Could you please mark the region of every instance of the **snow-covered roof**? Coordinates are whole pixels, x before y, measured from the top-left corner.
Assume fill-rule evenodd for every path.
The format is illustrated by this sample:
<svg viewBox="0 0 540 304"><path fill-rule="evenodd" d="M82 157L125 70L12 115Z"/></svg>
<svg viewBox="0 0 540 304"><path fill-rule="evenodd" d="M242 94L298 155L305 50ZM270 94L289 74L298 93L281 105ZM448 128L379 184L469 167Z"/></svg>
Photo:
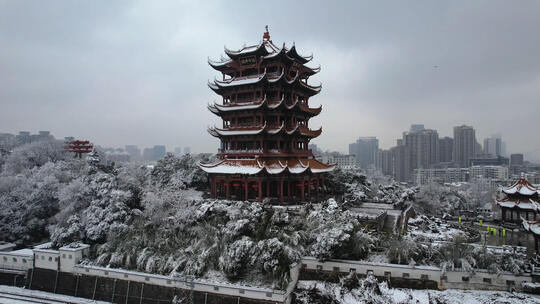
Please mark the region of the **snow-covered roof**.
<svg viewBox="0 0 540 304"><path fill-rule="evenodd" d="M524 178L523 177L519 179L519 180L509 187L503 188L502 191L507 194L511 195L516 194L528 196L536 195L538 194L540 189L538 189L535 187Z"/></svg>
<svg viewBox="0 0 540 304"><path fill-rule="evenodd" d="M76 243L68 245L59 248L59 250L64 251L80 251L90 247L90 245L81 243Z"/></svg>
<svg viewBox="0 0 540 304"><path fill-rule="evenodd" d="M299 174L309 170L313 173L320 173L332 171L336 165L330 165L324 164L314 159L275 160L262 161L258 159L226 159L214 164L199 164L202 170L208 173L225 174L238 174L253 175L265 172L269 174L280 174L287 171L292 174Z"/></svg>
<svg viewBox="0 0 540 304"><path fill-rule="evenodd" d="M33 256L33 251L32 249L24 248L26 249L21 249L9 252L8 253L13 255L24 256Z"/></svg>
<svg viewBox="0 0 540 304"><path fill-rule="evenodd" d="M288 79L284 72L278 75L272 74L267 74L266 71L261 74L253 75L255 76L235 77L223 81L214 79L214 82L208 82L208 87L212 89L215 92L219 94L225 89L244 85L255 84L273 84L280 83L284 85L291 86L297 86L306 90L312 95L318 94L322 90L322 85L314 86L307 84L307 80L302 80L296 75L293 79Z"/></svg>
<svg viewBox="0 0 540 304"><path fill-rule="evenodd" d="M244 85L250 84L257 83L267 76L266 71L264 73L253 76L238 77L234 77L230 79L222 81L216 80L214 82L217 86L222 87L228 87Z"/></svg>
<svg viewBox="0 0 540 304"><path fill-rule="evenodd" d="M520 209L527 210L540 211L540 203L536 201L531 199L525 200L520 200L505 199L505 200L496 202L498 206L505 208L513 208L515 207Z"/></svg>
<svg viewBox="0 0 540 304"><path fill-rule="evenodd" d="M313 138L319 136L322 132L322 127L317 130L312 130L307 127L303 125L296 124L292 129L287 130L283 122L281 126L277 127L273 126L267 126L266 123L264 125L257 127L245 127L224 129L213 127L208 128L208 132L214 137L227 136L255 135L266 133L266 134L275 135L281 133L289 135L295 134Z"/></svg>
<svg viewBox="0 0 540 304"><path fill-rule="evenodd" d="M208 105L208 109L214 113L219 114L219 112L227 112L243 110L252 110L257 109L261 107L266 104L266 94L263 99L247 103L237 104L226 105L222 105L215 103L212 105Z"/></svg>
<svg viewBox="0 0 540 304"><path fill-rule="evenodd" d="M0 241L0 252L5 251L7 251L11 249L16 247L17 246L13 243L5 242L4 241Z"/></svg>
<svg viewBox="0 0 540 304"><path fill-rule="evenodd" d="M295 59L303 64L309 62L313 57L312 55L308 56L303 56L298 53L294 44L290 49L287 49L284 44L282 48L277 47L270 39L264 39L257 44L249 46L245 46L238 50L231 50L225 47L224 50L226 55L233 59L242 56L254 54L259 54L267 58L271 58L278 55L282 53L291 59Z"/></svg>
<svg viewBox="0 0 540 304"><path fill-rule="evenodd" d="M259 44L255 45L247 46L245 46L239 50L232 50L228 49L225 47L224 49L226 54L231 58L235 58L242 55L246 55L250 54L261 53L265 55L275 52L279 51L279 48L275 47L272 42L267 40L262 40Z"/></svg>
<svg viewBox="0 0 540 304"><path fill-rule="evenodd" d="M528 221L524 219L523 218L522 224L525 230L531 232L536 235L540 235L540 221Z"/></svg>
<svg viewBox="0 0 540 304"><path fill-rule="evenodd" d="M288 105L285 99L285 95L283 95L281 99L277 101L270 101L266 99L266 95L262 100L260 99L252 102L244 103L238 103L223 105L214 102L214 104L209 104L207 107L211 112L219 116L223 113L227 113L235 111L255 110L263 107L263 105L266 109L273 110L283 107L289 110L292 110L296 108L303 112L304 112L311 116L315 116L319 114L322 110L322 104L317 108L311 108L304 104L299 102L298 98L291 104Z"/></svg>
<svg viewBox="0 0 540 304"><path fill-rule="evenodd" d="M220 68L225 67L230 63L234 61L231 59L223 59L220 61L216 61L209 59L208 60L208 64L217 69Z"/></svg>
<svg viewBox="0 0 540 304"><path fill-rule="evenodd" d="M303 56L299 54L298 53L294 44L293 45L293 46L286 52L288 56L296 59L302 63L303 64L304 64L310 61L313 57L313 55L307 56Z"/></svg>
<svg viewBox="0 0 540 304"><path fill-rule="evenodd" d="M48 249L52 248L52 242L47 242L45 243L44 243L34 246L35 249Z"/></svg>

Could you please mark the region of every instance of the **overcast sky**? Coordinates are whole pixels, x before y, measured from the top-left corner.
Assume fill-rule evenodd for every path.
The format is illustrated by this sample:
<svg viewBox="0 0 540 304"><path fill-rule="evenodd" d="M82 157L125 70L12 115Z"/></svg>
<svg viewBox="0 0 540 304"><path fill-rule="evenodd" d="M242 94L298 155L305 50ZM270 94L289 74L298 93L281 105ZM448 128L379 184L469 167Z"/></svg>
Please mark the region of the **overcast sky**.
<svg viewBox="0 0 540 304"><path fill-rule="evenodd" d="M438 130L440 136L452 136L452 126L466 124L475 126L479 141L495 133L501 133L511 152L540 152L540 1L339 1L190 1L0 1L0 132L49 130L58 138L73 136L106 146L165 144L169 150L188 145L196 152L215 152L219 142L205 131L207 126L218 124L218 119L205 106L219 97L207 87L207 81L219 75L207 64L207 58L220 59L225 45L231 50L258 43L268 23L272 41L278 46L295 44L301 53L314 55L311 66L321 65L321 72L310 79L312 84L323 84L322 92L309 101L312 106L323 105L323 112L309 123L312 128L324 127L322 135L313 141L322 148L347 152L348 144L360 136L377 136L383 148L391 147L411 123L423 123L426 127Z"/></svg>

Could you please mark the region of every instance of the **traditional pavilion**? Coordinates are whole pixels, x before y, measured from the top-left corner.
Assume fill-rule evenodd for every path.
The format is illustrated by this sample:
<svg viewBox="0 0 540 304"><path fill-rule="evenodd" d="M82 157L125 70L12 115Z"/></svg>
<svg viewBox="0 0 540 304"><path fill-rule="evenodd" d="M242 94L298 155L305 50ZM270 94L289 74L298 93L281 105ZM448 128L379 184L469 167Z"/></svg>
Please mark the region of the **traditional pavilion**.
<svg viewBox="0 0 540 304"><path fill-rule="evenodd" d="M539 242L540 244L540 220L535 221L531 221L523 220L522 224L525 230L533 234L533 235L535 242L535 251L540 254Z"/></svg>
<svg viewBox="0 0 540 304"><path fill-rule="evenodd" d="M521 217L525 220L535 220L536 222L538 212L540 214L540 208L539 189L531 184L522 176L519 180L509 187L501 189L506 196L502 201L497 201L497 205L501 208L502 214L502 222L510 222L519 224L522 222Z"/></svg>
<svg viewBox="0 0 540 304"><path fill-rule="evenodd" d="M222 127L210 127L208 131L211 135L220 139L221 144L217 155L220 160L213 164L200 164L201 168L209 174L211 195L215 198L257 199L261 202L263 197L276 197L281 201L294 197L301 200L324 192L324 173L331 171L335 165L327 165L316 160L308 146L310 140L320 135L323 128L316 130L309 129L309 119L319 114L323 110L321 106L314 108L309 106L310 98L320 92L321 86L308 85L308 78L318 72L321 68L313 68L306 65L313 57L300 55L294 45L288 49L284 43L281 48L272 43L267 26L262 41L256 45L244 47L236 52L225 48L225 54L229 57L218 62L209 60L210 66L222 73L222 79L211 82L207 85L216 93L222 97L222 102L210 104L207 109L222 119Z"/></svg>

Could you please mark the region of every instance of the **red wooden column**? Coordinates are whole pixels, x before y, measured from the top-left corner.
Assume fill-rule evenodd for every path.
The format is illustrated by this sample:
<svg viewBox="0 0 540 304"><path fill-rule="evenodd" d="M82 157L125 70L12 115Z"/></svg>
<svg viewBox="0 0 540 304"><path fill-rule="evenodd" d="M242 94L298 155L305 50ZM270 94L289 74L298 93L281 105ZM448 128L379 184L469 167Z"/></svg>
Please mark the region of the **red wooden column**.
<svg viewBox="0 0 540 304"><path fill-rule="evenodd" d="M304 201L305 186L305 182L303 179L301 182L301 200Z"/></svg>
<svg viewBox="0 0 540 304"><path fill-rule="evenodd" d="M290 198L292 196L291 193L291 183L290 179L287 183L288 187L287 185L288 189L288 197Z"/></svg>
<svg viewBox="0 0 540 304"><path fill-rule="evenodd" d="M280 201L282 202L284 201L283 196L283 184L284 182L282 178L280 181Z"/></svg>
<svg viewBox="0 0 540 304"><path fill-rule="evenodd" d="M212 196L214 199L217 198L216 187L216 178L214 177L212 177L211 188Z"/></svg>
<svg viewBox="0 0 540 304"><path fill-rule="evenodd" d="M269 197L270 195L270 182L268 179L266 182L266 197Z"/></svg>
<svg viewBox="0 0 540 304"><path fill-rule="evenodd" d="M308 193L308 197L311 197L311 179L308 179L307 182Z"/></svg>
<svg viewBox="0 0 540 304"><path fill-rule="evenodd" d="M258 184L258 196L259 202L262 202L262 183L261 179L259 179Z"/></svg>
<svg viewBox="0 0 540 304"><path fill-rule="evenodd" d="M324 181L324 175L322 175L321 178L321 188L324 195L326 192Z"/></svg>
<svg viewBox="0 0 540 304"><path fill-rule="evenodd" d="M316 193L316 197L319 198L319 179L317 178L315 179Z"/></svg>
<svg viewBox="0 0 540 304"><path fill-rule="evenodd" d="M227 178L225 181L226 195L226 199L229 199L230 197L230 182Z"/></svg>
<svg viewBox="0 0 540 304"><path fill-rule="evenodd" d="M247 180L244 179L244 183L245 197L245 201L248 201L248 184Z"/></svg>

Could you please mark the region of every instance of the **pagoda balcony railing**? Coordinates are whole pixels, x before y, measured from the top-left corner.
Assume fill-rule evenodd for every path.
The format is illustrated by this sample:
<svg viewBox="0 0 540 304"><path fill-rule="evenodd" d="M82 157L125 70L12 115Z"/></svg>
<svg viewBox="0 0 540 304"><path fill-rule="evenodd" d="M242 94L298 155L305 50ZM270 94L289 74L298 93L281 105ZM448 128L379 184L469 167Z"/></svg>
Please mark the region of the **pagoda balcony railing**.
<svg viewBox="0 0 540 304"><path fill-rule="evenodd" d="M312 152L312 150L311 149L307 150L291 149L264 149L264 153L271 154L311 154Z"/></svg>
<svg viewBox="0 0 540 304"><path fill-rule="evenodd" d="M238 80L242 80L256 78L260 77L260 75L258 74L255 74L246 76L230 77L225 77L224 81L228 81L234 78L234 79Z"/></svg>
<svg viewBox="0 0 540 304"><path fill-rule="evenodd" d="M245 98L238 98L234 101L237 103L242 103L259 102L260 100L260 98L255 98L255 99L252 97L247 97Z"/></svg>
<svg viewBox="0 0 540 304"><path fill-rule="evenodd" d="M236 150L232 149L218 149L218 153L237 154L256 153L263 153L263 150L261 149L240 149Z"/></svg>
<svg viewBox="0 0 540 304"><path fill-rule="evenodd" d="M292 154L297 155L312 155L312 149L307 150L289 149L224 149L218 148L218 154L277 154L281 154L288 155Z"/></svg>
<svg viewBox="0 0 540 304"><path fill-rule="evenodd" d="M256 122L258 123L254 123L250 122L252 123L239 123L236 125L232 124L224 127L224 129L241 129L246 128L244 129L255 128L259 128L263 126L263 124Z"/></svg>
<svg viewBox="0 0 540 304"><path fill-rule="evenodd" d="M267 77L270 78L276 78L280 76L281 74L277 72L273 72L271 73L267 73Z"/></svg>

